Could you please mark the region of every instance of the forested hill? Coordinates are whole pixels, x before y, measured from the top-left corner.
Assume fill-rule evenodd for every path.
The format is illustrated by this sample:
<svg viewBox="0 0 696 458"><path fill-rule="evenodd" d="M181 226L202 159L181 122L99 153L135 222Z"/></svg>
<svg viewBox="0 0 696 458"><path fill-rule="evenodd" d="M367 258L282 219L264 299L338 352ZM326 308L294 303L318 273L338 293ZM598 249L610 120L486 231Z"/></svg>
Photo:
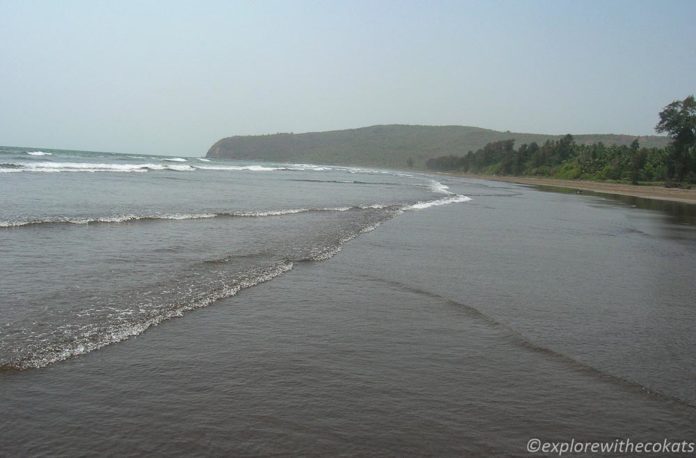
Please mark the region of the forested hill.
<svg viewBox="0 0 696 458"><path fill-rule="evenodd" d="M474 127L457 126L379 125L355 129L295 134L287 133L253 136L237 136L225 138L213 144L206 157L283 162L336 164L406 168L412 161L413 167L423 169L428 159L446 155L464 155L470 151L479 150L489 143L504 140L514 139L516 144L533 143L542 144L548 140L559 140L562 136L522 133L503 132ZM591 144L600 142L606 145L628 145L637 138L643 147L665 147L669 142L668 137L650 136L638 137L627 135L598 134L594 135L574 135L577 144Z"/></svg>

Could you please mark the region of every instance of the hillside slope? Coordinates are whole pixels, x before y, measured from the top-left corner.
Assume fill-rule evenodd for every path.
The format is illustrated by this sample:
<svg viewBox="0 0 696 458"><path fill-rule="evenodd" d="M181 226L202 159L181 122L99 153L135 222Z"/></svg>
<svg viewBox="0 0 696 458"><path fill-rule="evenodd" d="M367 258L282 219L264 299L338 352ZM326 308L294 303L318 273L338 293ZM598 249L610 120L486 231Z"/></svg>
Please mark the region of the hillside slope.
<svg viewBox="0 0 696 458"><path fill-rule="evenodd" d="M534 142L541 144L547 140L561 138L555 135L503 132L474 127L458 126L380 125L355 129L295 134L287 133L253 136L237 136L221 139L209 149L206 157L248 160L258 160L278 162L317 163L405 168L410 157L416 168L423 168L427 159L444 155L463 155L470 151L474 151L493 141L515 139L517 145ZM598 134L596 135L575 135L576 142L583 144L602 142L606 144L629 144L637 137L628 135ZM643 147L663 147L670 141L667 137L646 136L638 138Z"/></svg>

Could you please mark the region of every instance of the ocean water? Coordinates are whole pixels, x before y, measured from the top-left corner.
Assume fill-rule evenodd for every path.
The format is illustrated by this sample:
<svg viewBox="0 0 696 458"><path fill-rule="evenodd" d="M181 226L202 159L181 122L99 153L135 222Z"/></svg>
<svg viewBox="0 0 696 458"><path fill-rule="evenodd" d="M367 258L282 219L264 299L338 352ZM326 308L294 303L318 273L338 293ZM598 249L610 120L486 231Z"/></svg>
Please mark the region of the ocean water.
<svg viewBox="0 0 696 458"><path fill-rule="evenodd" d="M254 455L287 454L524 456L528 439L559 440L696 440L696 283L696 210L694 206L595 195L553 192L515 185L410 172L303 164L278 164L0 147L0 455Z"/></svg>

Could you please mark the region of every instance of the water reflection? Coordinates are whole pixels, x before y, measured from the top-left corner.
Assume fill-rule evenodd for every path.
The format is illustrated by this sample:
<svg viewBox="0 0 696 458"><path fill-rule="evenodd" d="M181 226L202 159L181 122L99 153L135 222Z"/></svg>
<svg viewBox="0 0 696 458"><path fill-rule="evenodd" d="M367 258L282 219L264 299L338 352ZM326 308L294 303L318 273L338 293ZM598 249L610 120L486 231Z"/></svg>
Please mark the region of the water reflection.
<svg viewBox="0 0 696 458"><path fill-rule="evenodd" d="M648 220L654 220L653 215L662 222L660 229L664 231L663 235L669 238L687 239L696 238L696 204L692 204L662 200L651 199L639 197L586 191L580 191L568 188L538 185L533 187L539 191L569 194L594 197L589 205L596 207L610 207L618 205L648 211L652 213L641 213L641 218ZM638 218L640 214L636 213L631 217Z"/></svg>

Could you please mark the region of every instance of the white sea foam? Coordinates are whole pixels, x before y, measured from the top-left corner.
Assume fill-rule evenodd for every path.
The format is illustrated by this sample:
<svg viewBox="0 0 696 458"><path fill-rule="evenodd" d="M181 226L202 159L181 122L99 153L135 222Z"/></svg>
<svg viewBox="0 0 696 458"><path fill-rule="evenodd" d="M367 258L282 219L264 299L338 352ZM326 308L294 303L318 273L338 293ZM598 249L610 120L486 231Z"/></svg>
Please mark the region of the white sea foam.
<svg viewBox="0 0 696 458"><path fill-rule="evenodd" d="M431 180L430 187L430 189L434 192L449 195L455 194L454 193L450 191L448 186L441 183L435 180Z"/></svg>
<svg viewBox="0 0 696 458"><path fill-rule="evenodd" d="M419 210L426 209L431 207L447 205L455 203L461 203L471 201L471 198L461 195L452 195L454 196L446 197L441 199L429 201L420 202L404 207L403 210Z"/></svg>
<svg viewBox="0 0 696 458"><path fill-rule="evenodd" d="M256 217L275 216L279 216L292 214L303 213L311 211L310 209L304 208L298 209L275 210L259 211L247 211L235 212L231 215L242 217Z"/></svg>
<svg viewBox="0 0 696 458"><path fill-rule="evenodd" d="M246 165L242 166L232 165L197 165L196 168L203 170L218 170L241 171L267 172L272 171L314 171L318 172L336 170L334 167L321 166L317 166L306 164L293 164L289 165L268 166L264 165Z"/></svg>
<svg viewBox="0 0 696 458"><path fill-rule="evenodd" d="M12 164L15 168L9 169L18 171L51 173L62 172L96 172L143 173L150 171L166 170L183 171L192 171L196 169L189 165L144 163L140 164L93 163L87 162L38 162L34 163L22 163ZM8 170L6 167L0 170Z"/></svg>
<svg viewBox="0 0 696 458"><path fill-rule="evenodd" d="M194 165L184 164L190 160L180 157L162 158L160 163L107 163L85 162L18 162L12 165L17 167L0 167L0 173L9 173L9 169L16 171L51 173L60 172L123 172L142 173L150 171L241 171L258 172L291 171L319 172L332 171L366 174L384 174L405 177L412 177L412 175L393 171L341 166L332 166L300 163L292 164L281 164L263 165L259 164L237 165L209 164L212 160L205 158L196 158L198 162ZM33 156L49 156L53 154L40 151L26 153ZM133 159L148 159L144 156L128 155L127 157Z"/></svg>
<svg viewBox="0 0 696 458"><path fill-rule="evenodd" d="M184 171L192 171L196 170L196 168L192 166L188 165L167 165L165 169L165 170Z"/></svg>
<svg viewBox="0 0 696 458"><path fill-rule="evenodd" d="M205 170L233 171L248 171L263 172L268 171L285 170L281 167L271 167L258 165L238 166L212 165L199 165L195 166L196 169Z"/></svg>
<svg viewBox="0 0 696 458"><path fill-rule="evenodd" d="M222 214L210 213L198 213L194 214L176 213L175 214L153 215L140 215L130 214L99 217L50 217L41 219L6 221L0 221L0 228L12 228L30 225L49 224L67 224L82 225L102 223L124 223L143 220L179 220L202 219L213 218Z"/></svg>
<svg viewBox="0 0 696 458"><path fill-rule="evenodd" d="M347 167L306 164L270 165L253 164L247 165L234 165L210 164L210 160L206 158L195 158L201 162L194 165L184 164L187 160L186 158L163 158L160 163L107 163L85 162L21 162L13 163L11 167L0 167L0 172L16 171L52 173L59 172L121 172L142 173L150 171L241 171L258 172L291 171L321 172L328 171L340 171L353 173L376 174L389 174L397 176L411 176L395 172ZM36 151L27 153L38 156L51 154ZM133 159L145 159L145 156L126 156Z"/></svg>
<svg viewBox="0 0 696 458"><path fill-rule="evenodd" d="M50 156L53 154L49 152L38 151L34 151L32 152L27 152L28 155L35 156Z"/></svg>
<svg viewBox="0 0 696 458"><path fill-rule="evenodd" d="M436 200L419 202L399 208L389 204L366 204L355 207L348 206L338 207L306 208L298 208L271 210L256 210L221 212L160 214L147 214L143 215L133 214L126 214L96 217L70 217L58 216L36 219L0 221L0 228L14 228L31 225L50 224L72 224L77 225L100 224L115 224L139 221L172 220L186 220L207 219L219 217L271 217L314 212L344 212L352 210L385 209L391 209L395 211L420 210L432 207L470 201L470 198L462 195L455 195Z"/></svg>
<svg viewBox="0 0 696 458"><path fill-rule="evenodd" d="M287 168L287 170L306 171L326 171L335 170L336 168L328 166L323 166L311 164L293 164Z"/></svg>
<svg viewBox="0 0 696 458"><path fill-rule="evenodd" d="M205 307L221 299L234 296L243 290L271 280L293 269L293 262L284 262L269 267L251 270L242 278L222 288L213 291L204 297L167 310L163 310L158 314L140 322L108 326L101 329L98 335L94 330L86 329L72 342L59 349L50 348L45 352L34 354L27 358L12 363L13 367L20 369L39 368L60 361L96 350L105 346L125 340L133 336L141 334L149 328L170 319L181 317L187 311Z"/></svg>
<svg viewBox="0 0 696 458"><path fill-rule="evenodd" d="M206 219L213 218L220 215L214 213L201 213L197 214L181 214L167 215L161 219L181 220L196 219Z"/></svg>
<svg viewBox="0 0 696 458"><path fill-rule="evenodd" d="M408 177L412 179L413 175L405 173L388 170L370 169L358 167L336 167L336 169L342 170L352 174L357 174L380 175L388 175L402 177Z"/></svg>
<svg viewBox="0 0 696 458"><path fill-rule="evenodd" d="M207 219L219 217L270 217L312 212L346 212L355 207L327 207L325 208L303 208L272 210L260 210L225 212L191 213L157 214L142 215L132 214L127 214L98 217L65 217L59 216L36 219L0 221L0 228L15 228L24 226L46 224L72 224L77 225L100 224L113 224L140 221L173 220L188 220Z"/></svg>
<svg viewBox="0 0 696 458"><path fill-rule="evenodd" d="M144 173L150 171L193 171L197 170L208 171L236 171L269 172L283 170L296 170L290 167L277 167L258 165L235 166L229 165L192 165L180 163L176 161L164 160L165 163L129 163L125 164L109 163L75 162L42 162L28 163L21 162L10 164L14 167L0 167L0 172L16 171L49 173L54 172L99 172Z"/></svg>
<svg viewBox="0 0 696 458"><path fill-rule="evenodd" d="M354 207L327 207L325 208L299 208L293 209L271 210L247 211L240 211L231 213L230 216L247 217L257 217L278 216L311 212L344 212L352 209Z"/></svg>
<svg viewBox="0 0 696 458"><path fill-rule="evenodd" d="M310 260L319 262L328 260L341 252L344 244L356 238L362 234L374 231L382 223L379 221L361 229L357 232L346 236L340 239L337 244L327 247L323 247L313 251L310 256Z"/></svg>
<svg viewBox="0 0 696 458"><path fill-rule="evenodd" d="M393 205L383 204L363 204L365 205L360 205L359 208L364 209L383 209L391 206Z"/></svg>

